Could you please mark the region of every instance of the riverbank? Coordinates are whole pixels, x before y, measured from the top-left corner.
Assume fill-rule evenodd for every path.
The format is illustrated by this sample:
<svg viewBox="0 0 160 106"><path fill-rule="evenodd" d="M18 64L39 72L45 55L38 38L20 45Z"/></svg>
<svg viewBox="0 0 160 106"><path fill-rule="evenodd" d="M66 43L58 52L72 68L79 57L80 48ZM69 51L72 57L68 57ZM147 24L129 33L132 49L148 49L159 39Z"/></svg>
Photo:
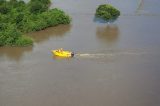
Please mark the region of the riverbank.
<svg viewBox="0 0 160 106"><path fill-rule="evenodd" d="M26 3L23 1L12 0L8 1L4 0L5 1L0 1L0 30L0 46L25 46L32 45L34 40L27 36L24 35L27 33L42 30L46 28L56 26L60 24L69 24L71 20L71 19L66 13L61 10L57 8L51 9L49 9L51 1L49 0L31 0L27 3Z"/></svg>

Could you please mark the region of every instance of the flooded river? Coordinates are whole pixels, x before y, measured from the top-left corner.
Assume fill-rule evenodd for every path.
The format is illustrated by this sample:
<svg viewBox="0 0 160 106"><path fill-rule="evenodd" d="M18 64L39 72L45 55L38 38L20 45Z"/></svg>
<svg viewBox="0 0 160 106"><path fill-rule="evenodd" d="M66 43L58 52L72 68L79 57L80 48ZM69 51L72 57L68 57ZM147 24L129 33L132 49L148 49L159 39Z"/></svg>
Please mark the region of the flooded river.
<svg viewBox="0 0 160 106"><path fill-rule="evenodd" d="M71 25L61 25L57 27L49 28L45 30L29 34L29 36L33 37L35 41L34 46L28 47L0 47L0 106L160 106L160 48L160 1L158 0L75 0L54 0L52 7L60 7L72 17L72 21ZM109 3L121 10L121 16L113 23L106 23L95 21L94 15L96 7L103 3ZM58 59L53 57L50 51L62 47L65 49L73 51L77 53L75 57L70 59Z"/></svg>

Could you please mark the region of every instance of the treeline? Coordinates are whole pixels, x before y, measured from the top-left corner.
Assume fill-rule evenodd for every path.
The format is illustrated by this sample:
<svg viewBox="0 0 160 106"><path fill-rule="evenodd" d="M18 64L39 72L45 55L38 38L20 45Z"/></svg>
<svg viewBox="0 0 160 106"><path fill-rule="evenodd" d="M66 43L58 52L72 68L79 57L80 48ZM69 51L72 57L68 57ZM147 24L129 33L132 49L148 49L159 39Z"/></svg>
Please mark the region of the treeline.
<svg viewBox="0 0 160 106"><path fill-rule="evenodd" d="M69 16L64 13L63 11L56 8L54 9L49 9L51 2L50 0L31 0L27 3L21 0L9 0L11 1L5 0L0 0L0 46L6 46L4 45L13 46L24 46L31 45L33 44L33 40L29 37L25 36L24 34L29 32L42 30L48 27L57 26L55 25L64 24L69 24L71 20Z"/></svg>

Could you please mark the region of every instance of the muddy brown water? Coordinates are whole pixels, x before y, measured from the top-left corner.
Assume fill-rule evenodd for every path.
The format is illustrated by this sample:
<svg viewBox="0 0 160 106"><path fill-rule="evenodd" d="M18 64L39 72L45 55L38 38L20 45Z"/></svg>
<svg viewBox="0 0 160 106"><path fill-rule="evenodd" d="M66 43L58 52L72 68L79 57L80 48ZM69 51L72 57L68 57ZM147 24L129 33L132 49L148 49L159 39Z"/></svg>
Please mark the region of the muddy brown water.
<svg viewBox="0 0 160 106"><path fill-rule="evenodd" d="M33 47L0 47L0 106L160 106L160 59L160 1L156 0L96 0L54 0L52 7L59 7L71 15L73 20L71 25L61 25L57 27L49 28L45 30L28 34L32 37L36 40ZM121 10L122 14L114 23L102 23L94 20L94 13L97 6L103 3L109 3ZM73 58L69 59L65 59L53 58L50 50L61 47L65 49L74 51L77 55Z"/></svg>

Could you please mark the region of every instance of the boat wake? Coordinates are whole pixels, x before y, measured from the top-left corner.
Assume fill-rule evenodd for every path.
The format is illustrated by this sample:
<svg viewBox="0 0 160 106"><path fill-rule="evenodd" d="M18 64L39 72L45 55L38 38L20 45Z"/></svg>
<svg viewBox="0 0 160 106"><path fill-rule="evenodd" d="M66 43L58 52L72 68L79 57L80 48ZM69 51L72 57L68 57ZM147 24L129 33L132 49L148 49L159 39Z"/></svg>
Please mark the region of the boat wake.
<svg viewBox="0 0 160 106"><path fill-rule="evenodd" d="M115 52L117 53L113 52L115 53L95 53L93 54L89 53L85 53L75 54L75 57L79 57L88 58L98 58L111 57L118 56L122 56L125 55L123 56L128 55L134 56L139 55L145 54L141 52L142 53L130 52Z"/></svg>
<svg viewBox="0 0 160 106"><path fill-rule="evenodd" d="M97 58L109 56L113 56L113 54L104 54L100 53L92 54L88 53L84 53L82 54L75 54L75 57L82 57L86 58L84 57L89 58Z"/></svg>

